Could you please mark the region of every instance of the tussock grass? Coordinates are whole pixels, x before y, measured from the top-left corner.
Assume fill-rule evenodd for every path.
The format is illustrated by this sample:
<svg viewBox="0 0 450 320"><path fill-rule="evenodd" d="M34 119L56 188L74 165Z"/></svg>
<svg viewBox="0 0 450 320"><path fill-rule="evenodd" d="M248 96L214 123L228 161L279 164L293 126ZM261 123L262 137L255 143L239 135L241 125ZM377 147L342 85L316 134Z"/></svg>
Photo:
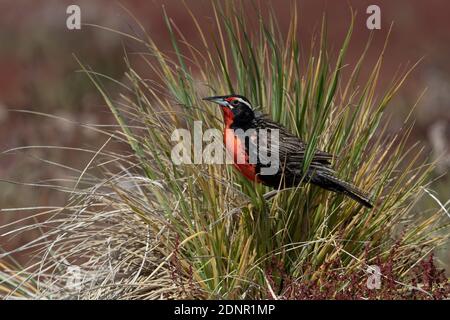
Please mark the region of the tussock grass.
<svg viewBox="0 0 450 320"><path fill-rule="evenodd" d="M388 256L392 245L397 244L395 272L404 276L432 250L447 240L448 218L438 206L424 216L414 212L414 205L424 193L433 164L420 161L420 146L406 147L406 140L411 129L407 121L395 136L387 136L383 115L411 70L395 77L383 92L377 87L384 55L383 47L368 77L361 80L359 73L370 45L370 39L359 60L346 64L345 55L351 40L353 18L336 58L328 50L325 19L319 36L311 42L308 55L303 55L305 44L299 44L295 34L298 27L297 8L293 7L288 34L281 34L274 14L249 29L240 7L227 2L224 6L213 5L211 14L218 32L212 35L198 23L194 13L186 9L203 41L201 47L193 47L169 16L165 16L173 47L173 55L162 52L150 36L143 39L121 33L125 37L142 44L147 50L140 56L159 78L158 84L142 78L125 53L126 79L121 84L80 64L83 70L98 90L116 119L118 127L88 127L105 135L105 144L99 150L79 150L91 153L92 159L71 180L73 187L58 189L68 193L70 199L65 207L45 210L53 217L44 223L34 224L1 235L5 237L37 228L42 229L42 237L18 250L34 249L36 262L16 275L3 271L0 275L0 291L5 297L74 298L261 298L278 296L266 269L276 260L290 277L303 281L322 278L326 262L339 258L343 275L367 268L367 264ZM305 166L309 164L313 149L320 148L338 156L333 165L341 178L372 192L376 203L374 209L367 209L348 199L308 185L280 192L268 201L263 196L269 189L248 182L229 166L200 164L174 165L171 160L173 130L181 127L192 128L194 121L202 120L204 128L222 128L220 110L202 101L204 96L231 92L243 94L262 110L310 143ZM83 286L76 289L66 286L71 277L70 266L80 266ZM111 140L126 145L129 151L118 153L107 150ZM104 91L102 81L116 82L120 96ZM350 70L349 76L342 78L343 69ZM7 252L0 257L6 260Z"/></svg>

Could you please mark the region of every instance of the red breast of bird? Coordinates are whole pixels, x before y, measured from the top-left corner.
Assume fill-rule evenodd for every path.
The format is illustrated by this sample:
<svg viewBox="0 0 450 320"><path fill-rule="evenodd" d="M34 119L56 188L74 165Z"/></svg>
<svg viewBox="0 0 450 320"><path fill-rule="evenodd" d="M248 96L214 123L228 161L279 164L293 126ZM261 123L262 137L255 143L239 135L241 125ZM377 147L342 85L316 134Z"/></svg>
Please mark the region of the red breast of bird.
<svg viewBox="0 0 450 320"><path fill-rule="evenodd" d="M222 107L224 118L224 124L225 122L223 137L224 143L227 151L232 158L233 159L233 163L236 169L249 180L252 181L260 182L257 172L256 165L249 162L249 156L245 148L245 143L239 136L235 134L231 126L233 122L234 115L230 108ZM255 139L256 137L251 136L250 139Z"/></svg>

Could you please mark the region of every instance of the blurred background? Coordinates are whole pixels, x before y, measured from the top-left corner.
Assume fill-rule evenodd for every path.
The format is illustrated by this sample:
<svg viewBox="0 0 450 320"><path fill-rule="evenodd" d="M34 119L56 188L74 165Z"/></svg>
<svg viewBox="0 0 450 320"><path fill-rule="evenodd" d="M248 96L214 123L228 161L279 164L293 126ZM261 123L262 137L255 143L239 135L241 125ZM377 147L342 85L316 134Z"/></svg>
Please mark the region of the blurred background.
<svg viewBox="0 0 450 320"><path fill-rule="evenodd" d="M82 170L90 158L88 154L77 151L37 148L5 151L24 146L63 146L77 148L97 149L105 142L105 138L73 123L103 124L114 123L97 90L81 72L74 55L94 70L120 80L124 78L124 49L131 52L139 49L115 33L83 24L81 30L68 30L66 26L67 6L74 3L80 6L82 23L99 25L140 36L138 27L125 10L130 11L145 27L147 32L159 46L170 51L171 46L163 16L163 7L192 44L200 43L201 39L182 2L177 0L139 1L62 1L45 0L32 2L23 0L0 1L0 153L0 226L27 216L28 210L5 211L6 208L62 205L65 200L64 194L48 189L25 185L47 179L62 179L68 174L68 170L40 161L44 159ZM434 183L429 186L443 203L450 199L450 181L448 174L450 163L450 24L450 2L445 0L399 0L395 1L327 0L300 0L298 4L300 22L299 39L308 49L313 35L319 30L323 13L327 16L330 48L338 48L349 25L350 15L349 5L358 13L347 61L353 64L361 53L370 32L366 27L366 8L373 3L381 8L381 30L375 31L373 46L368 53L368 71L376 60L382 48L391 23L393 27L386 53L380 86L388 85L398 70L403 70L423 58L413 72L388 110L391 120L389 131L397 132L425 89L425 93L412 113L416 123L410 138L410 143L420 142L432 160L437 160ZM186 0L187 4L202 24L210 24L213 17L210 1ZM282 32L287 30L290 7L290 1L255 1L262 6L272 6L278 15ZM0 237L0 248L10 250L37 236L27 233L15 238ZM70 120L74 123L19 111L22 110L50 114ZM148 66L138 64L137 69L144 77L153 78ZM421 206L437 206L436 202L429 197ZM254 12L248 11L248 20L255 19ZM19 262L25 262L28 256L18 256Z"/></svg>

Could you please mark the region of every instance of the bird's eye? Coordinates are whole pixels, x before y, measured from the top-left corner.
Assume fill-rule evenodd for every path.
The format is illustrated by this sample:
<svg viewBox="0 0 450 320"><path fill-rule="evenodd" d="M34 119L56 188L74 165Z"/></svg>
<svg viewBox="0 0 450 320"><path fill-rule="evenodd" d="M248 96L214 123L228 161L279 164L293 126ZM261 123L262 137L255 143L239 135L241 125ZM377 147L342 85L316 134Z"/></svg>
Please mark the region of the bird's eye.
<svg viewBox="0 0 450 320"><path fill-rule="evenodd" d="M234 100L230 103L234 106L237 106L239 102L238 100Z"/></svg>

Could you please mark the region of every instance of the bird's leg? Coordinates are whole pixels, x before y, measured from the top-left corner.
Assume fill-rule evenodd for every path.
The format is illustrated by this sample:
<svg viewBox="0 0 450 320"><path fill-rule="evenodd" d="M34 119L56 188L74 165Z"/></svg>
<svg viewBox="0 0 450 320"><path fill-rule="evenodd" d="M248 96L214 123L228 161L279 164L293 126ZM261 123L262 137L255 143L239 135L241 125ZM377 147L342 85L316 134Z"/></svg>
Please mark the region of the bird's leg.
<svg viewBox="0 0 450 320"><path fill-rule="evenodd" d="M273 189L275 190L272 190L268 192L263 195L263 198L267 201L269 200L277 194L279 194L277 193L282 190L277 189Z"/></svg>
<svg viewBox="0 0 450 320"><path fill-rule="evenodd" d="M279 189L275 189L263 195L263 198L267 201L269 200L279 193L279 192L284 191L295 189L294 190L298 187L291 187L289 188Z"/></svg>

